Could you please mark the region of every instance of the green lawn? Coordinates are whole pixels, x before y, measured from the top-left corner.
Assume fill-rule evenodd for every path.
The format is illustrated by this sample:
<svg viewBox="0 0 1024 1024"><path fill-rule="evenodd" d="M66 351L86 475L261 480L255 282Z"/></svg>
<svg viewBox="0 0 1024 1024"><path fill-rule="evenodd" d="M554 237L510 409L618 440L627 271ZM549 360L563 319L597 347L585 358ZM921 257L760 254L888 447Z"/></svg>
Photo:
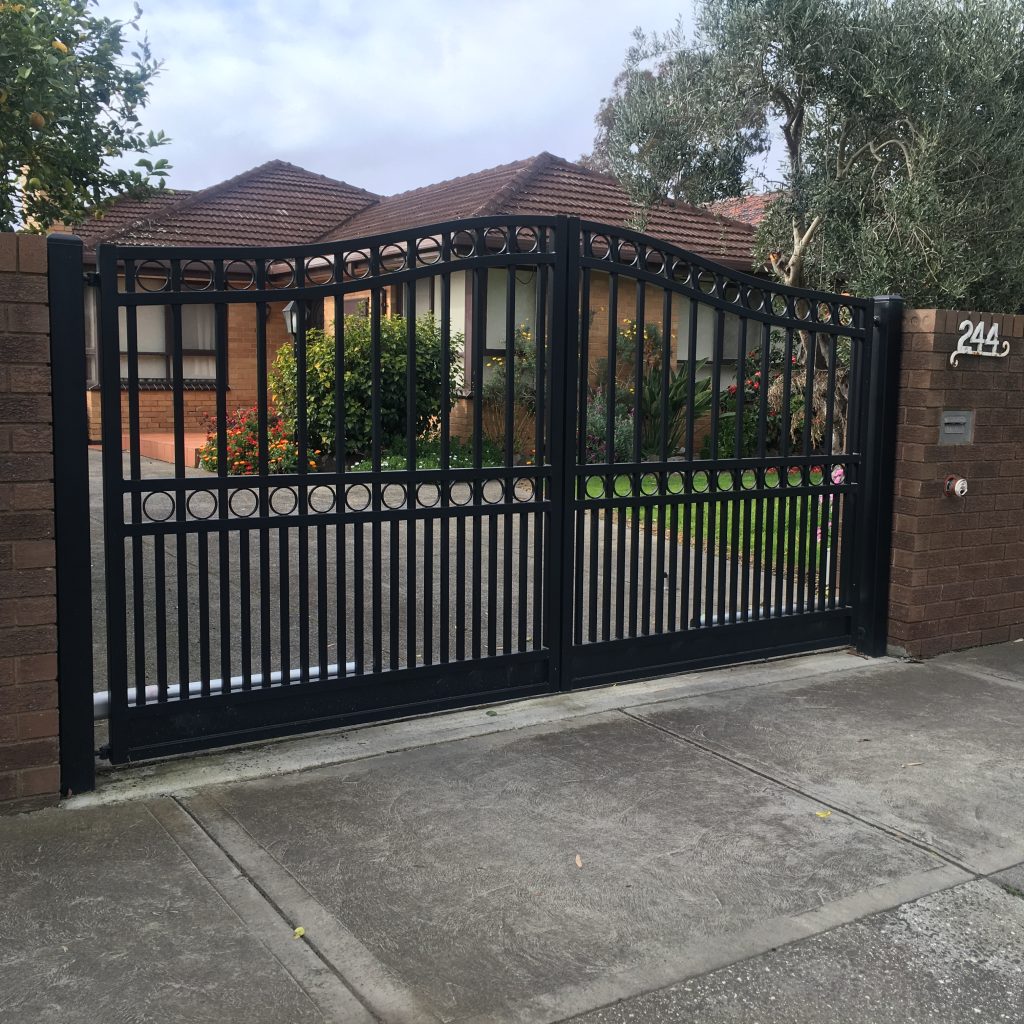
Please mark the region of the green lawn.
<svg viewBox="0 0 1024 1024"><path fill-rule="evenodd" d="M781 545L784 565L788 561L791 544L797 557L804 537L805 560L809 565L811 548L816 547L815 561L820 565L827 543L827 531L818 539L826 509L815 496L792 497L789 488L778 486L777 474L768 477L766 490L772 493L756 497L747 497L744 492L756 488L756 476L753 471L744 471L739 489L733 489L731 471L719 473L719 492L711 492L708 472L694 474L691 492L698 499L689 504L689 535L694 544L700 536L701 546L718 550L723 544L727 550L754 558L758 528L758 509L760 505L761 559L766 564L777 562L776 548ZM671 529L671 508L656 505L624 506L627 518L637 515L654 528L664 518L666 530ZM634 492L632 478L620 474L613 483L614 497L630 497ZM656 474L646 474L640 477L639 495L654 497L659 493ZM587 494L591 499L604 497L604 478L592 477L587 479ZM682 535L686 525L686 505L676 505L675 525L676 535ZM670 494L684 494L684 478L670 474L667 488ZM820 485L823 476L820 471L812 471L809 478L812 485ZM800 486L800 471L789 471L792 487ZM838 515L837 503L833 502L833 517Z"/></svg>

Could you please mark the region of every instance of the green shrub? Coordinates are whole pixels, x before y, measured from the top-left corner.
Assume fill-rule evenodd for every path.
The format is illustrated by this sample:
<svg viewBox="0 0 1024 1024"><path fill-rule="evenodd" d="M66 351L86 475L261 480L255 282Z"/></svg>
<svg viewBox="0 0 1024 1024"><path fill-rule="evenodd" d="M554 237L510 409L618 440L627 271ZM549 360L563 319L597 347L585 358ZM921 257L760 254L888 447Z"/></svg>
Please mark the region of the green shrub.
<svg viewBox="0 0 1024 1024"><path fill-rule="evenodd" d="M344 317L344 421L346 449L349 456L368 453L372 442L371 396L374 381L371 360L371 320L363 315L352 315ZM306 332L306 403L308 450L321 452L321 458L335 456L335 337L319 329ZM382 448L395 448L407 431L407 395L406 372L408 363L407 320L399 316L380 320L380 428ZM415 407L412 411L414 432L419 436L428 430L440 416L443 390L441 375L442 335L438 322L431 316L418 317L415 327ZM288 433L295 437L297 424L296 365L294 346L282 347L270 372L270 387ZM461 355L463 339L459 333L450 339L449 396L452 406L462 384Z"/></svg>

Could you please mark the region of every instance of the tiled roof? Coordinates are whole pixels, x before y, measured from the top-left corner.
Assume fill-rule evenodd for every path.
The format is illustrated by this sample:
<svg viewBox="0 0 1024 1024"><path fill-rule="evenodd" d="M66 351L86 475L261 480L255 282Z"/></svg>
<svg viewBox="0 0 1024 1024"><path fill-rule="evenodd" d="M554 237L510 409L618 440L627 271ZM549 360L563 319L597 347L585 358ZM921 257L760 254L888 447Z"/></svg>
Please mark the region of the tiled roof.
<svg viewBox="0 0 1024 1024"><path fill-rule="evenodd" d="M331 226L345 220L378 198L375 194L276 159L197 193L159 192L144 200L121 199L100 219L85 223L78 230L90 248L101 241L143 245L270 245L306 243L319 236Z"/></svg>
<svg viewBox="0 0 1024 1024"><path fill-rule="evenodd" d="M576 215L614 225L627 225L635 212L624 189L612 178L544 152L536 157L500 166L380 200L325 234L324 239L351 238L463 217L506 214ZM649 211L646 232L713 259L749 268L752 260L753 230L732 220L724 219L707 210L676 202L665 202Z"/></svg>
<svg viewBox="0 0 1024 1024"><path fill-rule="evenodd" d="M780 194L779 192L768 192L716 201L707 205L707 209L717 215L733 219L756 227L763 219L768 208Z"/></svg>

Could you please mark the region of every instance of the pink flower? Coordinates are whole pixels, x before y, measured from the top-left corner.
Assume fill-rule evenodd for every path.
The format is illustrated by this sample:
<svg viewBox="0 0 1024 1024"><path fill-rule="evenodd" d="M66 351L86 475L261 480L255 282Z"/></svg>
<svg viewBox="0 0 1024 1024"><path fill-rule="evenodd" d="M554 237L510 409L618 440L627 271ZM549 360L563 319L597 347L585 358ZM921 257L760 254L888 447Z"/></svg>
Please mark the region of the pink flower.
<svg viewBox="0 0 1024 1024"><path fill-rule="evenodd" d="M834 484L841 484L845 478L845 469L841 466L835 466L831 473L831 479Z"/></svg>
<svg viewBox="0 0 1024 1024"><path fill-rule="evenodd" d="M822 540L823 532L822 528L818 526L817 533L817 539L819 542Z"/></svg>

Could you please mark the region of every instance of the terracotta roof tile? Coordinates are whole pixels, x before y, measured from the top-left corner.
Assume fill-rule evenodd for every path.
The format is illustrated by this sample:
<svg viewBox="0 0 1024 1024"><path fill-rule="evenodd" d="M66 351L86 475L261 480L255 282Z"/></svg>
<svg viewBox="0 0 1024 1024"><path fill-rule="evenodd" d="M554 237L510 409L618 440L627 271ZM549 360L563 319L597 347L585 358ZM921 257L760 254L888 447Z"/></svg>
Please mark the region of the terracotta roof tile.
<svg viewBox="0 0 1024 1024"><path fill-rule="evenodd" d="M756 227L763 219L768 208L781 193L777 192L762 193L716 201L708 204L706 208L714 214L736 220Z"/></svg>
<svg viewBox="0 0 1024 1024"><path fill-rule="evenodd" d="M635 212L626 193L612 177L604 175L544 152L538 156L385 198L329 231L323 238L351 238L463 217L502 214L576 215L614 225L627 225ZM646 232L699 254L739 266L751 267L754 230L704 209L668 201L650 211Z"/></svg>
<svg viewBox="0 0 1024 1024"><path fill-rule="evenodd" d="M166 189L155 191L144 199L127 196L117 199L95 216L74 229L89 247L106 238L115 236L136 224L162 215L172 206L193 195L192 191Z"/></svg>
<svg viewBox="0 0 1024 1024"><path fill-rule="evenodd" d="M148 200L132 201L142 207L141 216L129 221L133 209L122 215L118 208L129 200L117 202L97 224L105 227L98 233L86 225L81 229L90 246L106 240L127 244L148 245L267 245L298 244L313 240L330 226L348 218L378 198L372 193L276 159L202 191L190 194L177 193L179 201L170 203Z"/></svg>

